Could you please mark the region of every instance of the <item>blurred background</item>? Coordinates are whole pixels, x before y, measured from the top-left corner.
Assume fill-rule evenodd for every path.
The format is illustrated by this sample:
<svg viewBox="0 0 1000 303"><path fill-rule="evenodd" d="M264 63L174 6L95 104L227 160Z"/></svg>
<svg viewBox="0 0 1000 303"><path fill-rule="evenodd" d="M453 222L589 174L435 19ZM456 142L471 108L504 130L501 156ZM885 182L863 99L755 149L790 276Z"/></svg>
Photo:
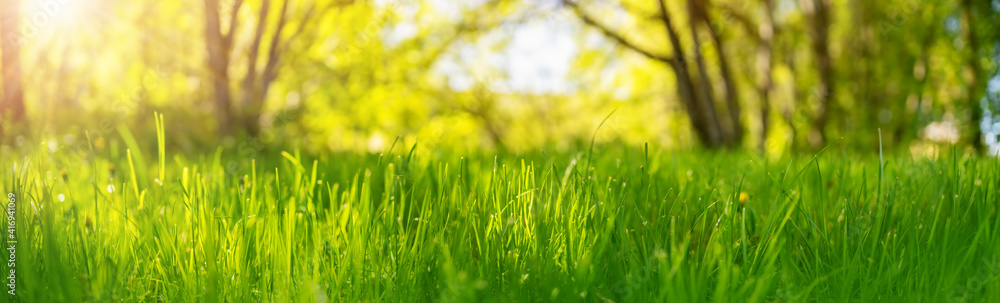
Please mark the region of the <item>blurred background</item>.
<svg viewBox="0 0 1000 303"><path fill-rule="evenodd" d="M774 154L816 151L839 138L847 148L871 152L882 146L925 156L954 143L964 149L992 154L1000 152L997 137L1000 132L1000 0L709 0L700 1L630 0L467 0L184 0L178 1L0 0L2 75L0 138L9 147L45 142L50 150L85 144L89 134L100 149L107 138L132 137L155 143L153 112L164 113L169 148L191 154L222 147L260 151L266 146L296 146L315 153L384 151L395 142L430 149L515 152L578 149L588 144L604 117L609 119L594 139L600 143L640 145L646 142L667 148L756 150Z"/></svg>

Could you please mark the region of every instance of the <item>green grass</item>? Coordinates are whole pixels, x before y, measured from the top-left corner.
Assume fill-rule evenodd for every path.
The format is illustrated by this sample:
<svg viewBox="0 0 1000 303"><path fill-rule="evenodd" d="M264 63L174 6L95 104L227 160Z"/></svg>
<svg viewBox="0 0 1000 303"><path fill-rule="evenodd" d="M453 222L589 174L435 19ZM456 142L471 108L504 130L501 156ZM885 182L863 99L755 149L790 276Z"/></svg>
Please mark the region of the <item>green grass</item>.
<svg viewBox="0 0 1000 303"><path fill-rule="evenodd" d="M752 154L675 152L600 144L578 153L545 153L514 155L455 154L396 147L384 154L328 154L311 157L301 153L259 150L256 159L243 158L237 149L194 156L173 155L165 145L162 117L157 117L157 149L143 149L126 128L97 145L95 135L67 151L51 152L44 148L2 148L1 191L17 196L17 299L22 302L145 301L185 302L394 301L490 302L569 301L621 302L978 301L1000 301L1000 195L1000 165L995 158L970 158L951 151L934 160L874 152L864 155L846 152L835 144L820 155L768 160Z"/></svg>

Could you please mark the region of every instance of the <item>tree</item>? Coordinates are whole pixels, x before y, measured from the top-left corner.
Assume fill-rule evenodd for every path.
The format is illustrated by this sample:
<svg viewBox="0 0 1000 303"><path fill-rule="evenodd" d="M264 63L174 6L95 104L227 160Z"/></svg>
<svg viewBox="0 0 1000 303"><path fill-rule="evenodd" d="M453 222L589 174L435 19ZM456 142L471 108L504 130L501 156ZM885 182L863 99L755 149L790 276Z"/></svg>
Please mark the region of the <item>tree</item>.
<svg viewBox="0 0 1000 303"><path fill-rule="evenodd" d="M299 37L315 20L320 18L333 8L352 4L353 0L331 2L322 8L317 8L317 4L313 1L308 3L299 3L298 6L304 13L298 20L297 26L291 28L292 33L285 35L289 19L289 1L282 1L278 14L277 20L272 27L266 53L261 51L262 38L267 30L267 22L272 5L270 0L263 0L259 12L253 40L249 45L247 60L247 69L242 82L242 100L241 105L243 109L242 117L244 126L251 135L257 135L261 128L260 119L266 97L272 84L278 76L282 56L289 49L289 45ZM265 63L262 69L257 68L259 55L264 57Z"/></svg>
<svg viewBox="0 0 1000 303"><path fill-rule="evenodd" d="M20 48L22 41L18 29L20 14L20 0L0 0L0 21L0 50L2 54L3 98L0 103L0 135L3 135L3 124L9 121L13 124L19 124L25 120L25 112L20 61Z"/></svg>
<svg viewBox="0 0 1000 303"><path fill-rule="evenodd" d="M230 86L229 67L233 36L237 27L237 14L235 10L242 5L243 0L238 0L234 6L234 11L231 16L229 30L223 34L221 27L220 5L219 0L204 0L205 12L205 35L207 54L207 62L214 94L215 108L218 120L220 135L227 135L231 133L233 124L232 97Z"/></svg>
<svg viewBox="0 0 1000 303"><path fill-rule="evenodd" d="M681 36L665 3L661 0L656 2L659 12L656 17L665 30L669 43L670 55L663 55L635 44L627 37L611 28L592 16L577 2L564 0L563 3L573 9L584 23L599 30L605 35L624 47L639 53L650 59L667 64L675 76L677 93L698 139L702 145L709 148L734 147L742 142L743 132L740 117L740 104L729 64L724 53L725 48L719 34L712 26L708 16L708 10L711 6L710 1L687 1L687 8L690 33L693 42L690 54L681 43ZM699 29L703 29L708 32L717 51L716 62L719 66L721 82L713 82L703 54L703 44L700 40ZM723 118L717 108L714 94L717 86L721 84L728 117Z"/></svg>
<svg viewBox="0 0 1000 303"><path fill-rule="evenodd" d="M773 88L772 70L774 65L773 60L773 40L775 29L773 13L774 7L773 0L763 0L764 4L763 13L764 16L758 30L758 45L756 65L757 65L757 82L758 92L761 104L760 113L761 134L759 140L759 150L765 151L770 120L769 118L771 107L770 93Z"/></svg>
<svg viewBox="0 0 1000 303"><path fill-rule="evenodd" d="M331 1L320 9L315 1L302 1L295 4L294 10L304 12L297 20L299 25L286 32L291 17L290 0L282 1L276 4L269 0L262 0L253 24L254 30L252 39L247 46L246 71L239 87L241 96L239 104L234 104L229 70L233 60L234 37L240 24L239 12L244 5L244 0L235 0L229 10L229 28L223 32L221 20L222 9L218 0L205 0L207 63L212 79L212 83L221 133L228 134L232 132L232 126L241 125L249 135L255 136L261 131L260 118L269 88L278 76L281 59L291 43L313 23L314 19L319 18L332 8L351 4L354 0L338 1ZM257 63L263 59L264 63L263 68L259 68ZM277 9L277 13L272 15L272 9ZM270 37L266 42L263 37Z"/></svg>
<svg viewBox="0 0 1000 303"><path fill-rule="evenodd" d="M755 64L755 76L753 80L756 84L757 93L760 104L760 135L758 139L758 150L764 151L769 131L771 103L771 92L774 86L773 82L772 71L775 65L773 61L774 54L773 43L776 30L776 25L774 19L774 5L773 0L761 0L762 7L760 8L761 14L760 21L755 22L739 8L726 5L721 6L725 15L741 24L756 45Z"/></svg>
<svg viewBox="0 0 1000 303"><path fill-rule="evenodd" d="M970 114L969 121L967 125L969 129L967 133L969 142L977 152L982 152L984 148L982 130L979 125L983 117L983 110L980 104L980 100L984 94L985 88L984 69L980 61L980 46L973 4L971 0L963 0L961 4L962 16L964 20L963 33L968 50L965 51L965 59L969 72L967 75L968 89L966 89L967 104Z"/></svg>
<svg viewBox="0 0 1000 303"><path fill-rule="evenodd" d="M822 148L826 141L826 127L828 123L829 113L832 106L831 100L835 100L834 71L829 45L830 41L829 30L831 23L831 0L801 0L801 7L809 19L812 51L820 81L814 95L819 99L813 119L812 128L808 140L814 149Z"/></svg>

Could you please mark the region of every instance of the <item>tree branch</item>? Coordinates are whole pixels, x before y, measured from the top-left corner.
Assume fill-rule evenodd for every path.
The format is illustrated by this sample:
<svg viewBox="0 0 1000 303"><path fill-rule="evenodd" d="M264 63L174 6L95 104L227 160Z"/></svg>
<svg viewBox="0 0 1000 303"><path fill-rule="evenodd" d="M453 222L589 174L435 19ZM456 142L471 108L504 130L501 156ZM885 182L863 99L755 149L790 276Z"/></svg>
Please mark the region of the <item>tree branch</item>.
<svg viewBox="0 0 1000 303"><path fill-rule="evenodd" d="M586 13L576 2L568 0L563 0L562 3L571 8L580 18L584 23L601 31L605 36L614 40L619 44L625 47L641 54L648 58L666 63L672 66L675 64L674 58L669 56L653 53L652 51L644 49L632 42L622 35L612 30L607 26L601 23Z"/></svg>
<svg viewBox="0 0 1000 303"><path fill-rule="evenodd" d="M314 2L309 7L305 15L301 19L296 30L292 34L285 42L283 48L287 49L292 42L300 35L305 31L306 25L311 23L312 19L315 15L316 9L316 5ZM322 11L320 17L326 13L332 5L332 4Z"/></svg>
<svg viewBox="0 0 1000 303"><path fill-rule="evenodd" d="M236 0L232 7L231 6L230 26L227 33L225 34L224 39L229 47L231 47L234 35L237 28L238 18L238 12L242 5L245 0Z"/></svg>
<svg viewBox="0 0 1000 303"><path fill-rule="evenodd" d="M266 21L268 17L270 8L270 1L264 0L261 5L254 35L254 39L250 46L248 53L248 63L243 85L243 100L244 106L249 106L256 101L256 89L257 63L260 46L262 38L266 25Z"/></svg>
<svg viewBox="0 0 1000 303"><path fill-rule="evenodd" d="M269 57L262 75L262 86L263 90L260 97L265 99L269 84L276 78L277 64L280 57L280 51L279 44L282 33L287 21L287 14L288 0L283 1L278 22L269 49Z"/></svg>
<svg viewBox="0 0 1000 303"><path fill-rule="evenodd" d="M757 25L752 21L750 17L734 5L730 3L723 3L723 4L716 6L722 11L723 15L723 22L726 22L730 20L725 20L725 16L727 15L731 18L742 25L743 28L749 33L751 38L757 39L759 36Z"/></svg>

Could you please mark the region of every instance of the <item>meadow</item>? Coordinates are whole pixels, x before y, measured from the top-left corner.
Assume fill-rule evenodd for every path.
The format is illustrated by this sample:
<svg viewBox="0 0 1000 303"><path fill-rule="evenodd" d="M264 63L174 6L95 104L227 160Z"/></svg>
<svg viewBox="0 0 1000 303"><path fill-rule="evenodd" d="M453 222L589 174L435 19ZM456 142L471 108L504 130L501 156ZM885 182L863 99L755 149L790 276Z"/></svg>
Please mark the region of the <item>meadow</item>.
<svg viewBox="0 0 1000 303"><path fill-rule="evenodd" d="M5 200L0 302L935 302L1000 302L1000 0L688 0L214 0L188 1L0 0L0 193Z"/></svg>
<svg viewBox="0 0 1000 303"><path fill-rule="evenodd" d="M567 153L420 153L415 146L394 145L382 153L334 153L310 156L296 150L261 150L253 159L223 148L200 155L170 154L161 119L155 147L143 148L129 133L96 147L93 138L68 151L41 147L3 148L0 182L15 206L16 299L21 302L104 302L115 301L210 302L575 302L885 302L993 302L1000 298L1000 218L997 214L1000 165L996 158L967 156L957 149L945 149L934 158L918 158L902 153L851 153L835 142L818 154L773 158L750 152L669 151L648 145L635 147L602 144Z"/></svg>

